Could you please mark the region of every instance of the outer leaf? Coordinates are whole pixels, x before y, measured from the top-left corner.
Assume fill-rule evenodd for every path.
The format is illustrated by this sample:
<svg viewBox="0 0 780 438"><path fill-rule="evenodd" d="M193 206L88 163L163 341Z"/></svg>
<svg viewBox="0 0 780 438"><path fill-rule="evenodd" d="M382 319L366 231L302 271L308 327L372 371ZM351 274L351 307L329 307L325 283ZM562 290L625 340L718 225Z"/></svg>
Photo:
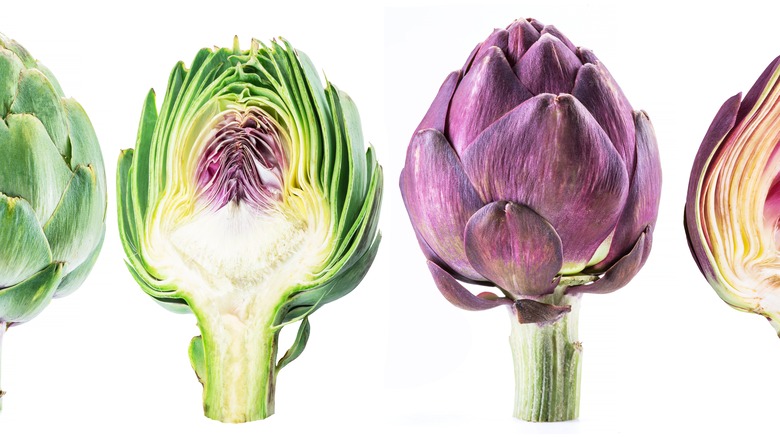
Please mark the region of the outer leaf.
<svg viewBox="0 0 780 438"><path fill-rule="evenodd" d="M135 161L135 176L134 195L141 217L146 217L148 211L164 188L160 183L166 180L168 165L168 147L170 139L170 130L175 118L171 113L175 111L173 107L178 101L178 96L188 71L181 62L176 64L170 75L168 86L158 121L155 127L154 135L149 148L137 148L138 156ZM153 97L147 96L145 111Z"/></svg>
<svg viewBox="0 0 780 438"><path fill-rule="evenodd" d="M151 278L149 273L144 272L144 274L139 273L132 265L126 262L126 265L132 276L146 294L147 294L158 304L167 310L177 314L193 313L188 303L185 299L179 297L178 290L166 285L159 285L159 281Z"/></svg>
<svg viewBox="0 0 780 438"><path fill-rule="evenodd" d="M446 299L455 306L465 310L469 310L473 311L490 309L502 305L511 305L513 301L506 298L501 298L490 292L483 292L475 296L463 286L449 273L442 268L437 264L429 260L427 263L436 285L439 290Z"/></svg>
<svg viewBox="0 0 780 438"><path fill-rule="evenodd" d="M64 97L65 95L60 84L51 71L44 65L40 61L36 61L36 65L35 68L42 72L46 77L56 92L60 97Z"/></svg>
<svg viewBox="0 0 780 438"><path fill-rule="evenodd" d="M19 323L28 321L41 312L51 300L62 277L63 269L63 262L54 262L25 281L8 288L0 289L0 321L7 322Z"/></svg>
<svg viewBox="0 0 780 438"><path fill-rule="evenodd" d="M304 318L301 322L295 339L292 345L278 362L276 368L277 372L297 358L303 352L308 340L310 332L310 326L308 318Z"/></svg>
<svg viewBox="0 0 780 438"><path fill-rule="evenodd" d="M277 315L277 320L284 325L300 320L310 314L323 305L344 296L355 288L365 276L375 257L381 240L379 233L370 248L348 268L342 268L338 275L326 283L308 290L299 293L293 296L280 311Z"/></svg>
<svg viewBox="0 0 780 438"><path fill-rule="evenodd" d="M31 206L26 200L19 198L10 198L0 193L0 288L10 286L22 281L44 268L52 261L51 252L45 236Z"/></svg>
<svg viewBox="0 0 780 438"><path fill-rule="evenodd" d="M599 61L597 64L586 64L579 70L572 94L587 108L608 136L625 163L625 167L629 170L629 179L632 179L635 157L635 126L631 106L618 85Z"/></svg>
<svg viewBox="0 0 780 438"><path fill-rule="evenodd" d="M449 74L440 88L430 108L418 126L415 132L425 129L434 129L441 132L445 132L448 111L450 106L450 102L455 91L462 77L459 70Z"/></svg>
<svg viewBox="0 0 780 438"><path fill-rule="evenodd" d="M509 32L505 29L495 29L473 52L469 57L467 64L463 69L464 76L471 74L478 64L482 63L484 58L488 56L496 49L505 54L509 52Z"/></svg>
<svg viewBox="0 0 780 438"><path fill-rule="evenodd" d="M96 172L98 191L105 205L106 191L106 181L103 158L95 131L86 113L79 103L72 99L63 99L62 102L66 112L71 147L70 166L73 169L80 165L85 166L92 165Z"/></svg>
<svg viewBox="0 0 780 438"><path fill-rule="evenodd" d="M608 293L619 289L627 284L636 274L644 264L649 253L647 249L649 248L652 231L649 226L638 238L631 251L616 262L607 270L601 278L589 284L570 287L569 293Z"/></svg>
<svg viewBox="0 0 780 438"><path fill-rule="evenodd" d="M562 266L563 256L560 238L551 224L529 207L510 202L500 201L488 204L474 214L467 224L464 232L466 253L472 266L485 277L517 298L522 295L540 295L552 292L557 284L555 279Z"/></svg>
<svg viewBox="0 0 780 438"><path fill-rule="evenodd" d="M308 182L316 185L320 181L321 167L324 153L323 146L323 138L319 124L319 118L316 112L316 105L311 96L311 88L304 70L300 63L295 51L287 41L282 41L283 46L279 46L274 42L273 47L286 56L286 60L290 67L290 78L295 80L289 85L294 86L293 93L297 98L297 104L293 106L300 117L298 122L299 128L304 129L304 137L307 141L306 154L308 158ZM362 154L364 144L361 136L360 150Z"/></svg>
<svg viewBox="0 0 780 438"><path fill-rule="evenodd" d="M301 51L297 51L298 59L307 82L309 95L312 99L314 106L314 111L319 118L318 123L323 138L322 140L323 154L320 172L320 179L319 184L323 189L327 190L333 177L333 157L335 153L334 148L334 135L331 122L331 114L321 81L316 69L308 56Z"/></svg>
<svg viewBox="0 0 780 438"><path fill-rule="evenodd" d="M539 302L532 299L522 299L515 302L513 311L518 320L521 324L536 323L548 323L557 321L565 314L571 311L571 305L561 306Z"/></svg>
<svg viewBox="0 0 780 438"><path fill-rule="evenodd" d="M467 259L463 239L463 230L470 217L485 204L468 178L455 151L439 131L428 129L418 131L413 137L410 143L405 164L401 189L403 199L413 226L420 237L448 267L462 276L474 280L484 280L481 274L477 272Z"/></svg>
<svg viewBox="0 0 780 438"><path fill-rule="evenodd" d="M4 163L14 163L13 166L4 167L0 175L0 192L9 196L25 198L31 204L41 225L47 221L56 207L72 175L70 170L51 140L40 120L30 114L11 114L5 120L7 125L0 123L0 155Z"/></svg>
<svg viewBox="0 0 780 438"><path fill-rule="evenodd" d="M168 309L178 313L185 313L189 311L185 302L179 298L171 296L175 288L165 285L149 271L140 251L139 230L143 223L143 219L135 208L135 202L130 185L133 172L133 163L134 151L130 149L121 152L117 167L117 214L121 241L128 259L127 265L131 273L142 288L146 292Z"/></svg>
<svg viewBox="0 0 780 438"><path fill-rule="evenodd" d="M5 117L9 110L16 95L18 84L18 79L23 66L18 57L9 50L0 47L0 116Z"/></svg>
<svg viewBox="0 0 780 438"><path fill-rule="evenodd" d="M508 44L509 48L508 58L513 64L517 62L535 42L539 39L540 35L539 31L527 20L516 20L506 29L509 33Z"/></svg>
<svg viewBox="0 0 780 438"><path fill-rule="evenodd" d="M648 227L653 227L657 219L662 181L660 158L654 131L649 119L645 113L640 110L634 113L636 127L635 158L630 187L625 206L611 241L609 253L604 261L595 266L598 270L605 269L632 249L637 237Z"/></svg>
<svg viewBox="0 0 780 438"><path fill-rule="evenodd" d="M12 39L10 39L1 34L0 35L0 46L5 48L9 50L19 57L23 64L27 68L31 68L35 67L36 63L35 59L33 58L25 48Z"/></svg>
<svg viewBox="0 0 780 438"><path fill-rule="evenodd" d="M539 39L532 45L515 66L515 72L527 89L535 94L548 93L558 94L571 92L577 73L582 64L575 54L562 42L552 34L543 32Z"/></svg>
<svg viewBox="0 0 780 438"><path fill-rule="evenodd" d="M103 245L105 236L105 223L103 227L100 240L86 260L77 267L63 277L53 298L60 298L68 295L76 290L84 281L92 269L96 262Z"/></svg>
<svg viewBox="0 0 780 438"><path fill-rule="evenodd" d="M742 95L740 93L729 98L721 107L712 122L704 138L695 158L689 180L684 217L684 223L688 239L689 247L700 270L710 282L716 281L715 267L709 259L705 247L709 245L703 230L698 227L700 211L699 200L701 184L704 179L705 170L718 151L719 147L736 122Z"/></svg>
<svg viewBox="0 0 780 438"><path fill-rule="evenodd" d="M134 208L138 208L138 215L141 216L145 215L148 207L149 191L149 186L152 143L158 118L155 100L155 95L154 90L150 90L144 103L141 119L139 126L135 152L139 156L134 162L133 178L132 193L134 201ZM180 70L174 69L172 76L171 81L180 80L179 76L175 74ZM173 87L173 84L169 84L169 89Z"/></svg>
<svg viewBox="0 0 780 438"><path fill-rule="evenodd" d="M381 207L383 188L383 171L373 158L373 152L370 148L366 155L373 164L371 175L371 183L368 189L368 194L365 199L361 210L356 218L352 221L349 229L343 234L338 237L339 245L334 246L337 248L330 258L331 262L325 270L325 277L332 275L351 258L356 254L362 254L373 241L378 224L379 211Z"/></svg>
<svg viewBox="0 0 780 438"><path fill-rule="evenodd" d="M527 205L552 224L562 241L564 263L562 274L576 273L582 270L604 240L611 234L623 208L628 191L628 176L623 161L604 132L585 108L571 95L540 94L525 102L485 129L474 141L462 158L463 166L467 175L485 202L506 201Z"/></svg>
<svg viewBox="0 0 780 438"><path fill-rule="evenodd" d="M137 218L135 214L133 192L130 187L130 177L133 171L132 167L133 163L134 149L121 150L118 161L116 173L117 203L117 215L121 241L126 253L129 258L136 259L140 258L138 244Z"/></svg>
<svg viewBox="0 0 780 438"><path fill-rule="evenodd" d="M349 173L340 177L347 177L349 184L347 188L345 203L341 218L341 224L349 224L354 221L362 206L362 202L366 196L366 191L370 181L367 177L367 172L364 149L365 145L358 111L352 99L344 92L334 87L342 106L343 112L346 144L348 153Z"/></svg>
<svg viewBox="0 0 780 438"><path fill-rule="evenodd" d="M44 225L44 231L51 246L53 260L66 261L70 264L66 268L69 272L87 259L102 238L102 234L94 232L104 227L105 203L105 194L100 192L98 178L93 166L77 166L70 182L63 194L60 202L49 221Z"/></svg>
<svg viewBox="0 0 780 438"><path fill-rule="evenodd" d="M485 50L483 57L472 66L459 85L452 98L447 126L447 137L461 156L474 139L488 126L510 110L533 96L520 82L509 64L503 52L497 47L493 46Z"/></svg>
<svg viewBox="0 0 780 438"><path fill-rule="evenodd" d="M348 151L346 144L344 122L343 110L340 103L339 96L335 89L329 84L325 91L328 98L332 112L332 123L334 134L334 148L335 152L332 178L329 182L330 186L329 191L329 203L331 207L333 234L338 235L342 233L344 224L341 221L341 214L347 201L349 180Z"/></svg>
<svg viewBox="0 0 780 438"><path fill-rule="evenodd" d="M62 156L70 156L70 148L68 137L66 116L60 101L60 96L44 74L36 69L22 70L19 80L17 93L10 110L17 114L32 114L42 122L52 141L56 146Z"/></svg>

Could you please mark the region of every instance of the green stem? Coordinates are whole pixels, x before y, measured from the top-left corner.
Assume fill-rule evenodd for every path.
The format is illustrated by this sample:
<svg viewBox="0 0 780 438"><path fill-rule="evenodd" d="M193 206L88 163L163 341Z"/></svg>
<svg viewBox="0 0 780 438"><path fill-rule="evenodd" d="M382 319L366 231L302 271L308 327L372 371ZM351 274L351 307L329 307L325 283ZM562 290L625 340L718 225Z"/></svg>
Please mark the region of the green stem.
<svg viewBox="0 0 780 438"><path fill-rule="evenodd" d="M0 354L2 351L2 343L3 337L7 329L8 323L3 321L4 322L0 322ZM2 411L2 400L5 393L1 388L2 388L0 385L0 411Z"/></svg>
<svg viewBox="0 0 780 438"><path fill-rule="evenodd" d="M539 300L553 305L570 305L572 310L554 323L538 324L520 324L514 314L510 314L511 322L510 344L513 353L516 389L514 416L523 420L537 422L548 422L572 420L577 418L579 412L581 344L577 340L577 325L580 297L576 295L564 295L565 287L559 287L554 293Z"/></svg>
<svg viewBox="0 0 780 438"><path fill-rule="evenodd" d="M274 394L276 375L276 359L278 344L278 329L272 329L270 320L247 324L230 315L223 315L216 318L210 318L206 321L198 320L202 336L201 369L196 363L196 357L191 349L193 364L204 387L203 395L205 415L209 418L224 422L239 423L263 419L274 413Z"/></svg>

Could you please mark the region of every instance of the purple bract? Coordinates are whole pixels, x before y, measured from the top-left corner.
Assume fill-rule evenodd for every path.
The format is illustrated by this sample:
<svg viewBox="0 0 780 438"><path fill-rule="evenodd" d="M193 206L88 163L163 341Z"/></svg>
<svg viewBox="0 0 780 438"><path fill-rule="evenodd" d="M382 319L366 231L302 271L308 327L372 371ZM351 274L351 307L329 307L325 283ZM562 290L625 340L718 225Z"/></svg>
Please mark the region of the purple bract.
<svg viewBox="0 0 780 438"><path fill-rule="evenodd" d="M623 286L638 272L649 254L660 194L661 172L655 136L647 114L633 109L604 65L589 50L576 47L556 29L533 20L520 20L494 32L472 52L462 69L449 74L410 142L400 184L405 205L436 284L448 300L462 308L476 310L511 304L522 322L542 322L560 317L561 309L551 305L546 311L527 302L566 284L568 294L611 292ZM500 287L504 297L489 293L473 296L456 280ZM533 314L522 315L522 308L533 309Z"/></svg>

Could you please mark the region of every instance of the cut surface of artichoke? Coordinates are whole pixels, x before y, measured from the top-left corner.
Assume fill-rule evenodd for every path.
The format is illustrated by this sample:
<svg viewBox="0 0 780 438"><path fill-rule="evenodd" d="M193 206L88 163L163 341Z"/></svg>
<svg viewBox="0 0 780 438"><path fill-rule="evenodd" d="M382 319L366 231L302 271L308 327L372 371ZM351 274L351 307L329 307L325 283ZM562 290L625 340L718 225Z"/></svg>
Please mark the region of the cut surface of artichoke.
<svg viewBox="0 0 780 438"><path fill-rule="evenodd" d="M710 169L702 178L698 194L700 207L696 214L701 215L705 226L700 230L709 256L715 263L718 282L713 284L723 299L733 307L770 316L774 320L780 319L780 299L774 294L780 279L777 274L780 269L780 255L775 237L775 230L780 212L779 208L773 207L772 192L776 177L780 170L780 154L778 148L780 133L775 127L780 125L780 86L775 83L780 75L778 68L754 105L741 121L713 152L710 158ZM734 208L735 205L747 205L747 208Z"/></svg>
<svg viewBox="0 0 780 438"><path fill-rule="evenodd" d="M294 179L290 165L279 169L265 169L257 159L259 145L253 139L239 138L225 147L241 148L242 152L225 152L250 155L241 159L235 177L205 182L198 180L198 167L226 120L234 119L243 120L248 113L267 118L261 109L249 107L238 110L234 107L208 118L211 127L201 127L198 135L188 134L178 147L170 149L171 161L186 148L190 157L185 166L170 169L168 176L172 186L177 188L166 193L157 207L157 214L152 215L146 255L162 276L177 285L184 299L225 315L232 315L241 320L254 319L256 311L273 308L292 286L309 283L324 268L329 252L330 211L321 197L311 196L311 188L305 192L293 186L275 184L274 173L289 181ZM289 150L290 135L278 126L271 126L277 131L273 137L280 141L278 151L283 155L274 160L280 166L290 161ZM251 201L262 196L238 196L249 191L266 192L267 203L263 205ZM210 195L216 191L232 194L233 198L224 203L224 197ZM247 174L259 175L259 179L242 181L240 177ZM242 184L252 183L258 186L240 188ZM262 187L263 181L269 181L272 187ZM284 191L278 195L272 191L280 187ZM186 143L196 137L195 147ZM192 134L198 125L188 130ZM244 127L241 132L253 131Z"/></svg>

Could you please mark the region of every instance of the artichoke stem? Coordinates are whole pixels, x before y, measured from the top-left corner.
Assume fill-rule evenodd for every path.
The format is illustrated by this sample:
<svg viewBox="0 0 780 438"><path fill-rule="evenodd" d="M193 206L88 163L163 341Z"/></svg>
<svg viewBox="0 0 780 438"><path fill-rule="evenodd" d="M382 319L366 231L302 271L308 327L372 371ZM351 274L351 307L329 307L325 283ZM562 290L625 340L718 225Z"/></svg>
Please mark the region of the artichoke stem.
<svg viewBox="0 0 780 438"><path fill-rule="evenodd" d="M274 413L274 401L276 374L276 359L278 344L278 329L272 329L271 321L266 318L259 318L250 324L245 324L232 317L221 316L204 321L199 319L202 343L202 369L197 366L191 349L191 355L196 372L204 388L203 393L204 413L208 418L229 423L242 423L266 418Z"/></svg>
<svg viewBox="0 0 780 438"><path fill-rule="evenodd" d="M3 337L7 329L8 325L8 323L4 321L0 321L0 353L2 353L2 343ZM2 391L2 386L0 386L0 411L2 411L2 400L5 393L6 392Z"/></svg>
<svg viewBox="0 0 780 438"><path fill-rule="evenodd" d="M534 323L520 324L514 314L510 314L511 324L510 343L513 355L515 379L515 401L514 416L523 420L535 422L547 422L564 421L576 419L579 413L581 355L583 349L577 338L577 327L580 296L563 295L565 287L559 287L554 293L539 300L550 304L571 306L571 310L554 323L538 324Z"/></svg>

